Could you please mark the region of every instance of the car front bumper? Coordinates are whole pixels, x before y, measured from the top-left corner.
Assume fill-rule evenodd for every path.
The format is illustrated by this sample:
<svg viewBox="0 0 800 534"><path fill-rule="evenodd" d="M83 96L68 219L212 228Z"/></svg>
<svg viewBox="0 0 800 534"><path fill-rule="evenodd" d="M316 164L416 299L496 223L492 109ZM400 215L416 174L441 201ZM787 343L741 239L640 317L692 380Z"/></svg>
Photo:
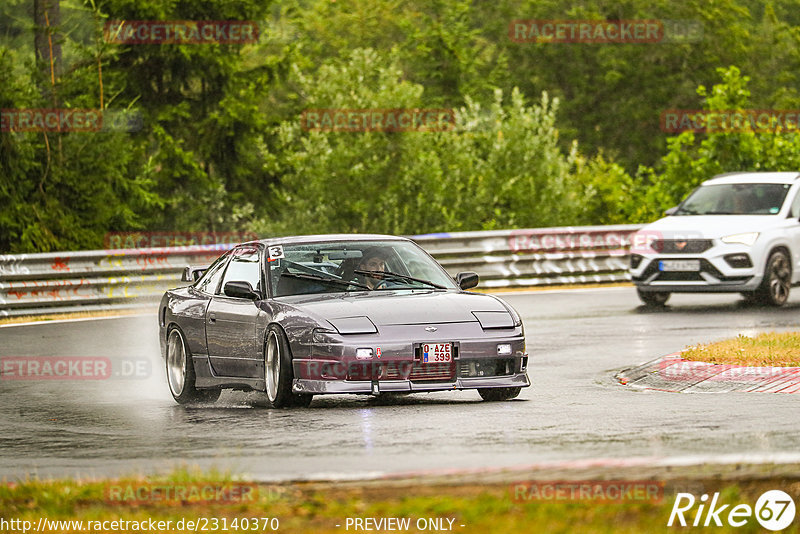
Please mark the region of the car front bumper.
<svg viewBox="0 0 800 534"><path fill-rule="evenodd" d="M642 256L638 265L630 269L631 279L638 289L643 292L747 292L757 290L761 283L764 274L755 266L760 264L760 260L748 254L753 263L749 267L739 268L733 267L726 262L723 254L696 255L648 255ZM659 271L659 262L663 260L692 260L700 262L700 271ZM750 250L737 251L729 249L724 251L726 255L738 253L750 253Z"/></svg>
<svg viewBox="0 0 800 534"><path fill-rule="evenodd" d="M337 394L358 393L377 394L387 392L417 392L472 389L481 388L512 387L527 387L531 385L526 372L521 372L512 375L499 377L480 377L472 378L460 377L452 381L441 381L383 380L334 380L294 379L292 391L298 394Z"/></svg>

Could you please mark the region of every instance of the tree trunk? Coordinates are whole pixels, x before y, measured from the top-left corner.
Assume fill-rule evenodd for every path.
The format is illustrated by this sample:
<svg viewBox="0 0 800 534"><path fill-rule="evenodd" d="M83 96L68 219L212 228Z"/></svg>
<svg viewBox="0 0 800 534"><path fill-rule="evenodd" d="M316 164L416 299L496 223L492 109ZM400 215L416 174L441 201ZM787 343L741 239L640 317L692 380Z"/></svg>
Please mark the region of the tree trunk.
<svg viewBox="0 0 800 534"><path fill-rule="evenodd" d="M61 36L59 32L60 20L60 0L34 0L34 43L37 62L40 66L45 82L41 88L43 93L52 95L55 101L54 86L61 72L62 57L61 48Z"/></svg>

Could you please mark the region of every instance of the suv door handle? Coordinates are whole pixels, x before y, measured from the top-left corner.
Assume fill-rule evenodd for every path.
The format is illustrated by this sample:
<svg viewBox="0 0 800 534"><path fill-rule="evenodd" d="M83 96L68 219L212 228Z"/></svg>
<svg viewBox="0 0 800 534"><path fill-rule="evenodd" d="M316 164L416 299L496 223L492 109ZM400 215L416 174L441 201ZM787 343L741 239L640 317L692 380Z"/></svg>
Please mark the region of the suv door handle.
<svg viewBox="0 0 800 534"><path fill-rule="evenodd" d="M216 321L215 313L211 312L213 313L209 313L208 318L208 322L211 323L215 323Z"/></svg>

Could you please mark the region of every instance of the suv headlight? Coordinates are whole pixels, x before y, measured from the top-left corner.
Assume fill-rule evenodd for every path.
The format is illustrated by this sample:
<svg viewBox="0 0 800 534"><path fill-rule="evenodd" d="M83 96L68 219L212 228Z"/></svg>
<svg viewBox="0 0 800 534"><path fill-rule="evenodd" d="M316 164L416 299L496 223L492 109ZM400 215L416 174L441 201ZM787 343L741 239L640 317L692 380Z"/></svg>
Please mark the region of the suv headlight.
<svg viewBox="0 0 800 534"><path fill-rule="evenodd" d="M759 232L751 232L749 233L745 233L735 234L727 236L721 238L721 241L728 244L743 244L748 246L752 246L756 240L759 235Z"/></svg>

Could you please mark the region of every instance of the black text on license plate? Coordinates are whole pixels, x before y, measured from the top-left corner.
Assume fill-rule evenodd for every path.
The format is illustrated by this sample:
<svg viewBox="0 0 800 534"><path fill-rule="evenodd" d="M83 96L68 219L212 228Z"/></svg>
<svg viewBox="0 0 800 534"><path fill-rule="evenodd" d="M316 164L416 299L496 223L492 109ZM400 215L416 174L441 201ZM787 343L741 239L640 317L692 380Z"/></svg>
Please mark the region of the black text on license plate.
<svg viewBox="0 0 800 534"><path fill-rule="evenodd" d="M693 272L700 271L700 260L661 260L658 265L659 267L659 271L666 272Z"/></svg>
<svg viewBox="0 0 800 534"><path fill-rule="evenodd" d="M452 361L452 343L434 343L430 344L426 343L422 345L422 363L446 363Z"/></svg>

